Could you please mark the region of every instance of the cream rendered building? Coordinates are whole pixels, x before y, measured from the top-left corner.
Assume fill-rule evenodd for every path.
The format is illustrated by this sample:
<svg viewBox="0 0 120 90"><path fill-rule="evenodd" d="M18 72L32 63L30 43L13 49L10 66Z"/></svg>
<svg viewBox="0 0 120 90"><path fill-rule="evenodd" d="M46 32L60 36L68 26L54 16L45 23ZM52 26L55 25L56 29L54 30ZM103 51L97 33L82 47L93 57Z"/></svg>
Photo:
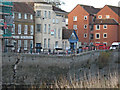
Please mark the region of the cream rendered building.
<svg viewBox="0 0 120 90"><path fill-rule="evenodd" d="M42 47L42 49L46 50L50 49L52 50L56 48L62 48L62 27L65 27L66 26L65 17L66 12L56 7L55 7L50 4L43 2L39 3L38 2L34 3L34 9L36 13L35 20L35 41L36 47Z"/></svg>

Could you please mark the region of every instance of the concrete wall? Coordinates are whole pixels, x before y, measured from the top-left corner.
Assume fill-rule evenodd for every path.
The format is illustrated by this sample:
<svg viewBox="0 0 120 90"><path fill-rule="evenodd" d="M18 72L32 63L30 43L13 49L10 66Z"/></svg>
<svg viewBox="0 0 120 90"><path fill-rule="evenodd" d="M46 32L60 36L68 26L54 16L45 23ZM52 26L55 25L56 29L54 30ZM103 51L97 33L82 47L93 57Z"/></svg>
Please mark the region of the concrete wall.
<svg viewBox="0 0 120 90"><path fill-rule="evenodd" d="M69 74L75 74L73 73L81 67L90 59L92 60L90 62L94 61L99 55L99 52L95 51L92 52L89 52L85 53L75 56L57 56L39 55L21 54L15 54L11 53L3 54L3 72L2 70L3 81L4 85L6 83L8 84L12 83L16 83L24 85L35 84L39 83L43 81L48 81L50 82L56 78L63 76L67 76L67 78ZM16 62L20 57L20 60L18 64L17 63L17 68L15 72L13 69Z"/></svg>

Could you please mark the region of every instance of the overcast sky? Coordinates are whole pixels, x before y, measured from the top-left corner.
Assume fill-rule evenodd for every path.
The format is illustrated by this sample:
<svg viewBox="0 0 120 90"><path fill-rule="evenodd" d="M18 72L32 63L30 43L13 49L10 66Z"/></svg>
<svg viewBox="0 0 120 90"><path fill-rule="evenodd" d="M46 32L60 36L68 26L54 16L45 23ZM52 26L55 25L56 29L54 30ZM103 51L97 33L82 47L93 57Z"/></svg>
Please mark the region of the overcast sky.
<svg viewBox="0 0 120 90"><path fill-rule="evenodd" d="M107 5L118 6L118 2L120 2L120 0L60 0L66 3L64 4L66 5L62 5L61 8L66 11L70 12L77 4L89 5L93 6L97 8L101 8L105 5ZM120 6L120 5L119 4L119 6Z"/></svg>

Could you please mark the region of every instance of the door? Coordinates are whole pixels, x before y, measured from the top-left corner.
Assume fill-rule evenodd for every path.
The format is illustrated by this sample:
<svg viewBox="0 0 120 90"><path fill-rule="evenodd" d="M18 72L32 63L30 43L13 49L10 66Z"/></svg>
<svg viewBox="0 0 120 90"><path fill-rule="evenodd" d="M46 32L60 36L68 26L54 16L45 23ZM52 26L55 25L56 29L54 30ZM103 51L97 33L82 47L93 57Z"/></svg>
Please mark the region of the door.
<svg viewBox="0 0 120 90"><path fill-rule="evenodd" d="M41 43L36 43L36 53L40 53L41 51Z"/></svg>

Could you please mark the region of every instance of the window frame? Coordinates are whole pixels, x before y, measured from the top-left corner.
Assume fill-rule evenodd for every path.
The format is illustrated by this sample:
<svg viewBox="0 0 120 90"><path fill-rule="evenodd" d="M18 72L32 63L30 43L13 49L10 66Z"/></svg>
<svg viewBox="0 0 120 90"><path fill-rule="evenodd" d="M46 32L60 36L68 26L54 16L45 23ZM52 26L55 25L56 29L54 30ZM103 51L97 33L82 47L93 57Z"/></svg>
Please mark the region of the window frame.
<svg viewBox="0 0 120 90"><path fill-rule="evenodd" d="M73 21L77 21L77 16L73 16Z"/></svg>
<svg viewBox="0 0 120 90"><path fill-rule="evenodd" d="M96 30L100 30L100 25L96 25ZM97 29L97 26L99 26L99 29Z"/></svg>
<svg viewBox="0 0 120 90"><path fill-rule="evenodd" d="M95 36L96 39L100 39L100 33L96 33ZM99 34L99 38L97 38L97 34Z"/></svg>
<svg viewBox="0 0 120 90"><path fill-rule="evenodd" d="M103 37L103 38L107 38L107 34L108 33L103 33ZM106 34L106 37L104 37L105 34Z"/></svg>
<svg viewBox="0 0 120 90"><path fill-rule="evenodd" d="M103 24L103 29L108 29L107 28L107 25L104 25ZM106 28L104 27L105 26L106 26Z"/></svg>

